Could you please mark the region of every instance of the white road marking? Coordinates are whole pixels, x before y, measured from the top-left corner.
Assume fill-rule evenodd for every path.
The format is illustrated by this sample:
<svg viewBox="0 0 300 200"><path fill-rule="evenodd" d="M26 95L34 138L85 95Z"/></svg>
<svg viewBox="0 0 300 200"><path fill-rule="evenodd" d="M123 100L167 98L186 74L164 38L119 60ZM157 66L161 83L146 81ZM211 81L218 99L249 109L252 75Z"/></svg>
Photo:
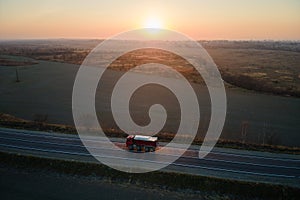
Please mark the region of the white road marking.
<svg viewBox="0 0 300 200"><path fill-rule="evenodd" d="M203 158L201 159L203 160L219 162L223 162L235 164L240 164L258 166L265 167L282 168L291 169L295 169L300 170L300 167L295 167L279 165L275 165L261 164L246 162L237 161L233 161L221 159ZM11 140L26 142L32 143L56 145L59 146L65 146L67 145L73 147L78 147L85 148L85 146L83 145L71 144L63 143L59 143L43 141L34 141L25 139L15 138L9 138L1 137L0 135L0 139ZM102 147L88 147L90 148L102 150L100 149L113 150L117 151L117 149L108 148ZM180 156L183 158L191 158L196 159L199 157L195 156ZM167 156L173 156L175 155L169 154L162 154L160 155Z"/></svg>
<svg viewBox="0 0 300 200"><path fill-rule="evenodd" d="M220 168L210 167L206 167L194 165L187 164L173 163L171 165L186 167L194 168L198 168L210 170L219 171L223 171L235 173L239 173L255 175L266 176L274 177L291 178L297 178L296 176L286 175L277 174L265 173L261 173L245 171L235 170L226 169ZM55 153L69 154L73 155L90 156L92 156L90 154L86 153L77 153L73 152L61 151L50 149L43 149L28 147L23 147L19 146L11 145L0 144L0 146L4 146L7 147L20 149L40 151L44 152ZM120 157L108 156L97 155L95 156L110 158L116 159L131 160L138 161L160 163L164 163L162 162L146 160L142 160L132 159Z"/></svg>

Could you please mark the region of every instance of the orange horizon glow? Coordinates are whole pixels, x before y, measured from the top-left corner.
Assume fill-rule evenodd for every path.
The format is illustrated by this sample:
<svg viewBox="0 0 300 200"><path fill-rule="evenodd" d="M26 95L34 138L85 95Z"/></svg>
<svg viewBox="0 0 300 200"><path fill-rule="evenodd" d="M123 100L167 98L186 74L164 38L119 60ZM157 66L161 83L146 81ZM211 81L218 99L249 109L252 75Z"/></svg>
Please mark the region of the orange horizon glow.
<svg viewBox="0 0 300 200"><path fill-rule="evenodd" d="M7 1L0 0L0 39L28 39L51 38L106 38L124 31L141 28L164 28L181 32L197 40L216 40L220 39L233 40L300 40L300 1L296 0L254 0L250 1L230 0L225 1L221 0L199 1L191 0L184 1L176 0L154 1L133 0L129 2L118 0L109 2L92 0L90 1L76 0L72 1L48 0L43 1L33 0L22 1L12 0Z"/></svg>

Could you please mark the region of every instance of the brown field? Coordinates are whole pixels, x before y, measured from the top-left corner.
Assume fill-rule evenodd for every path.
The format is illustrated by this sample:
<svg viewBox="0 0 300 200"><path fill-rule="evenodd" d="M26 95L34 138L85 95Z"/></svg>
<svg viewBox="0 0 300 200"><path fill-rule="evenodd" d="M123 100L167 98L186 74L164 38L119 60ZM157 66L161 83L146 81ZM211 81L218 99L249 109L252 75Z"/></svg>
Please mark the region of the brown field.
<svg viewBox="0 0 300 200"><path fill-rule="evenodd" d="M228 83L227 86L231 85L247 89L281 95L300 97L300 43L298 42L247 41L201 41L201 43L208 52L218 66L224 80ZM77 64L81 64L84 59L88 54L102 40L40 40L35 41L22 41L0 42L0 54L5 55L17 55L29 57L39 60L47 60ZM153 49L148 49L131 52L124 55L114 62L111 68L118 70L128 70L134 66L150 62L156 62L172 66L178 71L188 78L191 82L198 83L202 83L202 79L187 62L174 54ZM23 65L27 63L18 63L11 61L0 59L0 65Z"/></svg>
<svg viewBox="0 0 300 200"><path fill-rule="evenodd" d="M300 52L296 52L277 50L240 49L208 49L208 51L220 69L223 79L230 84L244 88L264 92L269 92L275 94L296 96L300 97Z"/></svg>
<svg viewBox="0 0 300 200"><path fill-rule="evenodd" d="M8 66L23 66L36 64L34 62L24 61L18 61L12 60L5 58L1 58L0 56L0 61L1 65Z"/></svg>

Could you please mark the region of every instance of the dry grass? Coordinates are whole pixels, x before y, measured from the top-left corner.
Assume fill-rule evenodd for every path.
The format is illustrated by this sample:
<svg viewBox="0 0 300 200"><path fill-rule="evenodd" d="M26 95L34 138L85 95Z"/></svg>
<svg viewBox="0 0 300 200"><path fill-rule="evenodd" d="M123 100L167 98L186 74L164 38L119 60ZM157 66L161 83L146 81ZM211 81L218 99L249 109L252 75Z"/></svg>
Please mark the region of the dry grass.
<svg viewBox="0 0 300 200"><path fill-rule="evenodd" d="M37 157L9 154L0 152L0 162L7 167L18 169L42 170L46 173L49 172L55 172L73 175L87 176L97 178L106 178L112 183L125 183L131 185L135 185L139 187L154 188L158 188L161 190L165 190L194 193L203 194L212 198L210 199L222 199L225 197L231 199L297 199L300 194L299 188L273 184L256 183L231 180L216 178L177 173L165 172L155 171L157 172L149 172L145 177L145 174L132 174L121 172L100 164L87 163L72 161L57 160Z"/></svg>
<svg viewBox="0 0 300 200"><path fill-rule="evenodd" d="M282 95L300 96L300 80L299 76L300 72L300 53L296 52L276 50L243 49L207 49L214 60L219 67L225 81L236 86L248 89Z"/></svg>
<svg viewBox="0 0 300 200"><path fill-rule="evenodd" d="M218 66L224 80L232 85L252 90L282 95L300 96L300 47L299 43L287 42L276 42L269 41L265 42L249 41L200 41ZM29 43L23 42L10 42L0 44L0 54L7 55L17 55L26 56L37 59L71 63L80 65L92 48L98 44L101 40L73 41L37 41ZM188 78L192 82L199 83L203 82L201 78L186 61L171 53L153 49L151 50L144 50L136 51L123 55L112 64L111 68L124 71L129 69L134 66L149 62L155 62L165 64L173 67Z"/></svg>
<svg viewBox="0 0 300 200"><path fill-rule="evenodd" d="M0 57L0 66L21 66L30 65L37 64L37 62L25 61L18 61L6 58Z"/></svg>

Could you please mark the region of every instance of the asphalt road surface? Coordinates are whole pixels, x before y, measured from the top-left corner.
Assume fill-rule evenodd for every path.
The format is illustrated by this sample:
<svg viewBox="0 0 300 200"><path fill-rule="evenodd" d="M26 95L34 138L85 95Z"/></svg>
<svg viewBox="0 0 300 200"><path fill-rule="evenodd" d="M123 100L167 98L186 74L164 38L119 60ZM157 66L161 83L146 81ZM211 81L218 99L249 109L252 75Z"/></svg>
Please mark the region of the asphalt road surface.
<svg viewBox="0 0 300 200"><path fill-rule="evenodd" d="M173 171L198 175L207 176L219 177L231 179L244 180L258 182L268 182L285 185L300 187L300 155L276 154L272 153L216 148L203 159L198 159L198 152L199 146L192 146L180 158L170 165L162 170L169 171ZM73 159L83 162L98 162L86 149L77 135L72 135L53 133L0 128L0 151L7 152L13 152L30 155L63 159L68 160ZM120 147L124 146L125 138L111 138L111 141ZM99 152L104 152L118 151L102 145L99 149ZM159 157L160 158L173 156L166 154ZM146 158L143 162L147 162Z"/></svg>

